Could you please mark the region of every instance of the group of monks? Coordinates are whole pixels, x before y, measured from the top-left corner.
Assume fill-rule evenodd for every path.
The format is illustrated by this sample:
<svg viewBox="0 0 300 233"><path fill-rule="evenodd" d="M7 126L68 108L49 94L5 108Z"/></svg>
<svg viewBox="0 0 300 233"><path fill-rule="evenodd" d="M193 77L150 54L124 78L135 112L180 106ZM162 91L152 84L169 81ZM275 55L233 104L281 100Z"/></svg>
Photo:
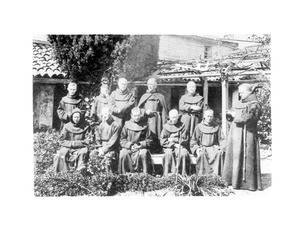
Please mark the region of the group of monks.
<svg viewBox="0 0 300 233"><path fill-rule="evenodd" d="M106 172L115 172L121 174L128 172L142 172L154 175L155 171L152 157L153 153L163 153L163 175L174 174L191 175L191 166L190 155L196 157L196 173L200 175L215 174L223 177L233 188L253 190L261 189L259 156L256 129L258 119L260 115L261 108L250 85L240 85L239 90L241 99L233 109L227 111L227 118L231 123L227 142L221 128L214 120L214 113L212 109L203 109L204 98L196 92L196 84L191 81L187 84L187 93L180 98L179 105L179 110L173 109L169 111L164 96L157 92L157 82L155 78L150 78L147 83L148 89L141 97L137 105L134 94L127 89L127 82L126 78L119 78L118 87L109 96L109 89L107 85L103 84L100 89L100 95L95 98L89 117L99 125L93 130L87 122L84 115L80 109L82 101L77 92L77 84L73 82L69 83L67 96L63 97L57 110L61 123L62 147L54 158L55 172L65 172L71 169L82 169L89 160L105 162ZM90 144L96 145L90 150Z"/></svg>

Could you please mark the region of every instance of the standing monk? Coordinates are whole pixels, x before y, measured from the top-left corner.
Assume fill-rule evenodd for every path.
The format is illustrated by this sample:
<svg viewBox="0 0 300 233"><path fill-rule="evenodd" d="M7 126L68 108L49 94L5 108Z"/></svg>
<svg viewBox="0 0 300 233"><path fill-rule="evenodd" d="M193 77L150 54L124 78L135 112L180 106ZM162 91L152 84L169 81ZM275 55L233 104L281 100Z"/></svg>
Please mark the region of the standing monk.
<svg viewBox="0 0 300 233"><path fill-rule="evenodd" d="M127 80L124 78L120 78L118 82L118 88L114 91L111 93L110 100L110 105L112 109L112 116L122 127L126 121L130 119L130 110L134 107L135 101L135 99L133 93L129 92L127 88Z"/></svg>
<svg viewBox="0 0 300 233"><path fill-rule="evenodd" d="M62 147L54 158L54 164L55 172L67 172L73 167L78 170L83 168L88 159L88 147L90 140L86 138L89 127L85 121L83 116L79 108L75 108L72 112L70 116L70 122L65 124L61 132L62 140L63 138Z"/></svg>
<svg viewBox="0 0 300 233"><path fill-rule="evenodd" d="M120 152L118 168L118 173L120 174L128 172L138 172L143 171L143 173L153 174L153 165L151 155L148 149L152 146L153 138L153 133L148 129L147 121L143 121L141 111L138 107L134 107L131 112L131 120L127 121L123 127L121 134L120 140L120 144L122 148Z"/></svg>
<svg viewBox="0 0 300 233"><path fill-rule="evenodd" d="M204 101L203 97L196 93L196 85L193 81L189 81L187 85L187 91L188 93L182 96L179 102L179 108L181 115L182 113L181 122L185 124L188 135L190 137L192 136L195 128L197 124L201 122L202 113L203 105L203 101Z"/></svg>
<svg viewBox="0 0 300 233"><path fill-rule="evenodd" d="M100 90L100 95L96 97L94 102L92 106L91 113L91 117L94 122L99 122L99 124L102 120L102 109L107 106L108 106L109 97L108 90L108 85L104 84L102 84Z"/></svg>
<svg viewBox="0 0 300 233"><path fill-rule="evenodd" d="M147 116L149 129L153 132L155 136L154 141L153 151L160 151L161 147L159 142L162 129L163 125L166 123L167 119L167 112L168 112L166 103L165 99L163 95L157 92L157 82L155 78L150 78L147 83L148 87L148 88L147 92L143 95L142 96L139 102L138 107L142 108L143 109L143 113Z"/></svg>
<svg viewBox="0 0 300 233"><path fill-rule="evenodd" d="M61 131L63 127L63 126L70 121L70 116L72 112L75 108L80 108L82 103L82 100L77 93L77 84L73 82L70 82L68 85L68 94L62 98L62 99L59 104L57 111L58 116L61 122L60 129Z"/></svg>
<svg viewBox="0 0 300 233"><path fill-rule="evenodd" d="M165 177L169 173L173 173L177 172L185 175L190 173L190 160L189 153L187 149L188 146L187 141L188 138L186 133L185 125L181 122L178 121L178 110L174 109L169 112L169 120L163 127L161 135L161 144L164 149L165 154L163 158L163 173Z"/></svg>
<svg viewBox="0 0 300 233"><path fill-rule="evenodd" d="M239 86L239 92L241 99L234 107L232 110L226 112L228 121L232 121L229 132L224 166L223 177L227 183L235 189L245 189L253 191L262 189L261 179L259 147L257 135L257 123L261 114L261 106L258 101L255 94L252 91L252 86L249 84L243 84Z"/></svg>
<svg viewBox="0 0 300 233"><path fill-rule="evenodd" d="M99 148L92 151L90 156L92 161L97 164L103 164L103 166L107 172L116 172L117 168L117 155L119 148L119 139L121 131L121 125L114 120L111 115L111 112L108 106L105 106L102 110L101 114L102 116L102 120L101 124L97 127L95 131L96 137L96 143Z"/></svg>
<svg viewBox="0 0 300 233"><path fill-rule="evenodd" d="M190 147L192 152L196 158L196 171L197 175L201 175L214 174L221 176L222 175L223 161L223 156L225 149L225 139L221 127L213 122L214 117L214 113L212 109L207 109L204 113L204 118L202 122L196 126L195 130L192 136L190 143Z"/></svg>

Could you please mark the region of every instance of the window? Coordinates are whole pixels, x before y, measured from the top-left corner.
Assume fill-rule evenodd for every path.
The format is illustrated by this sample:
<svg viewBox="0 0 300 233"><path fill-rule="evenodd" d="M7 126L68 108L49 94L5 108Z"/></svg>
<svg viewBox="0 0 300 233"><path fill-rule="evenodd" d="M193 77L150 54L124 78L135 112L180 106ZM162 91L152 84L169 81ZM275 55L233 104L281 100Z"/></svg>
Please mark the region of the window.
<svg viewBox="0 0 300 233"><path fill-rule="evenodd" d="M212 47L210 46L204 46L204 59L212 58Z"/></svg>

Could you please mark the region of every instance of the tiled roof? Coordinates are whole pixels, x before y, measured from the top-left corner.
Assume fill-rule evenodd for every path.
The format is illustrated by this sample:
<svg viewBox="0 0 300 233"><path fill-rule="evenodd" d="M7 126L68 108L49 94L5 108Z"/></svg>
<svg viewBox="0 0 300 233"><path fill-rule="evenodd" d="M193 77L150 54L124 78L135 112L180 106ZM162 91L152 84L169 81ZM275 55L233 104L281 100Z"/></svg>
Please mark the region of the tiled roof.
<svg viewBox="0 0 300 233"><path fill-rule="evenodd" d="M49 44L48 43L34 42L33 43L33 77L36 78L65 78L66 74L62 72L56 60L54 59L53 54L53 50Z"/></svg>

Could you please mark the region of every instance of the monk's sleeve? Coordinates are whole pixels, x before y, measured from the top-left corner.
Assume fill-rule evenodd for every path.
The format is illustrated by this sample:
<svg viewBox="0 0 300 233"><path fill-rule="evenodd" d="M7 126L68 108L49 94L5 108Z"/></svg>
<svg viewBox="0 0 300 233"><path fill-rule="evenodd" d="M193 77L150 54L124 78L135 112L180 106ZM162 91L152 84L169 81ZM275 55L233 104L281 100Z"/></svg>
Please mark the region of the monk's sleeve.
<svg viewBox="0 0 300 233"><path fill-rule="evenodd" d="M182 111L189 111L190 109L190 105L186 104L184 100L184 96L183 95L180 99L179 104L179 110Z"/></svg>
<svg viewBox="0 0 300 233"><path fill-rule="evenodd" d="M146 137L144 141L140 141L139 143L141 144L142 148L150 148L153 144L153 140L154 136L152 132L151 133L151 129L150 131L148 128Z"/></svg>
<svg viewBox="0 0 300 233"><path fill-rule="evenodd" d="M130 109L134 107L135 103L135 98L133 93L131 93L131 95L126 106L126 109Z"/></svg>
<svg viewBox="0 0 300 233"><path fill-rule="evenodd" d="M190 143L190 147L192 154L196 155L194 154L196 154L196 151L199 147L200 149L200 145L197 144L198 140L198 139L201 135L200 134L200 130L199 132L198 127L196 127L192 136Z"/></svg>
<svg viewBox="0 0 300 233"><path fill-rule="evenodd" d="M226 142L225 137L223 131L221 127L219 127L218 134L218 139L219 145L223 151L224 150L226 149Z"/></svg>
<svg viewBox="0 0 300 233"><path fill-rule="evenodd" d="M115 92L112 92L112 93L109 98L109 106L113 114L117 114L121 113L122 109L121 108L117 108L115 100Z"/></svg>
<svg viewBox="0 0 300 233"><path fill-rule="evenodd" d="M68 117L69 117L65 112L65 105L63 101L60 101L57 111L57 112L59 119L65 123L68 121Z"/></svg>
<svg viewBox="0 0 300 233"><path fill-rule="evenodd" d="M189 136L187 132L186 127L184 126L181 131L182 143L181 143L183 146L188 148L189 147L189 143L188 142Z"/></svg>
<svg viewBox="0 0 300 233"><path fill-rule="evenodd" d="M164 125L167 121L168 112L168 108L164 97L163 96L161 100L162 110L162 124Z"/></svg>
<svg viewBox="0 0 300 233"><path fill-rule="evenodd" d="M71 141L65 139L67 139L67 131L65 127L65 125L62 130L60 135L60 139L62 140L61 146L71 148Z"/></svg>
<svg viewBox="0 0 300 233"><path fill-rule="evenodd" d="M163 128L162 132L161 133L161 137L160 142L162 147L167 148L173 148L175 144L176 143L168 141L169 135L165 129Z"/></svg>
<svg viewBox="0 0 300 233"><path fill-rule="evenodd" d="M256 103L247 107L246 111L244 112L240 118L235 118L234 121L236 123L241 123L256 122L258 121L261 113L261 108L260 104Z"/></svg>
<svg viewBox="0 0 300 233"><path fill-rule="evenodd" d="M124 125L121 132L120 140L120 144L122 148L126 148L126 149L130 150L131 147L133 143L128 141L127 138L128 137L127 130L128 130L126 126Z"/></svg>
<svg viewBox="0 0 300 233"><path fill-rule="evenodd" d="M103 152L106 153L110 150L111 150L112 146L113 148L114 146L117 142L117 141L119 138L121 131L121 126L119 125L114 125L113 130L112 128L113 132L112 137L110 139L106 144L106 145L102 147Z"/></svg>

